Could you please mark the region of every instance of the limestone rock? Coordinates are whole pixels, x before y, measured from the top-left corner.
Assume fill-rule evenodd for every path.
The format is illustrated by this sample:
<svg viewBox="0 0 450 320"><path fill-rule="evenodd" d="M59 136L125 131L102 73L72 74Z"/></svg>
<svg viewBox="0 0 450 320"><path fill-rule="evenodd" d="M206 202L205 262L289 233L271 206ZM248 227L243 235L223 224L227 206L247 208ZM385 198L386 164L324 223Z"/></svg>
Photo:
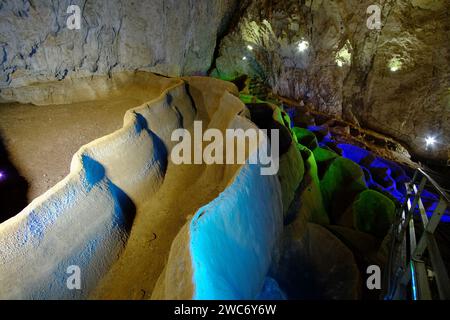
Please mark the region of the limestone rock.
<svg viewBox="0 0 450 320"><path fill-rule="evenodd" d="M233 0L167 1L154 0L146 1L105 0L95 1L52 1L48 0L22 1L8 0L0 3L0 88L23 86L33 82L47 80L60 80L67 77L74 77L109 74L116 71L140 69L173 76L181 75L204 74L211 65L217 37L224 32L237 1ZM68 30L66 22L70 15L66 9L72 4L78 4L81 10L81 29Z"/></svg>
<svg viewBox="0 0 450 320"><path fill-rule="evenodd" d="M311 150L313 150L318 147L318 142L316 136L310 131L306 129L302 128L294 127L293 130L292 130L296 137L298 142L304 146Z"/></svg>
<svg viewBox="0 0 450 320"><path fill-rule="evenodd" d="M337 158L339 157L337 154L329 149L325 148L318 147L313 150L314 155L318 168L318 173L319 179L321 179L331 163Z"/></svg>
<svg viewBox="0 0 450 320"><path fill-rule="evenodd" d="M300 229L303 228L304 222L311 222L319 224L328 224L330 221L324 206L324 202L320 188L320 181L318 175L318 170L316 161L312 152L302 145L298 145L298 146L303 158L305 169L304 177L301 185L299 189L300 195L298 198L299 204L299 208L297 214L297 218L294 224L298 224Z"/></svg>
<svg viewBox="0 0 450 320"><path fill-rule="evenodd" d="M235 29L222 40L220 47L220 54L217 60L217 74L224 75L245 73L262 79L279 95L313 104L318 111L344 118L349 121L389 135L406 144L413 153L422 157L446 160L450 134L450 40L450 20L448 16L450 2L446 0L413 0L385 1L380 3L382 30L370 30L367 26L367 8L375 3L369 0L331 1L310 1L276 0L272 1L253 1L244 13ZM424 148L424 139L429 135L438 136L441 144L439 148L429 149ZM252 45L253 50L248 50L247 45Z"/></svg>
<svg viewBox="0 0 450 320"><path fill-rule="evenodd" d="M295 229L288 227L287 237L292 237L285 240L285 247L276 278L282 289L284 289L290 299L324 299L328 300L341 299L358 299L360 291L360 277L358 268L352 252L337 238L329 231L320 225L309 223L301 234L298 234Z"/></svg>
<svg viewBox="0 0 450 320"><path fill-rule="evenodd" d="M345 211L353 202L357 195L361 192L367 189L362 169L355 163L345 158L337 157L330 165L324 175L320 185L325 205L332 220L334 222L338 221L341 216Z"/></svg>
<svg viewBox="0 0 450 320"><path fill-rule="evenodd" d="M298 149L295 143L292 143L289 151L280 157L280 168L278 174L279 179L282 191L283 207L284 215L286 215L290 205L296 198L296 192L304 176L305 170L304 166L304 162Z"/></svg>
<svg viewBox="0 0 450 320"><path fill-rule="evenodd" d="M392 200L391 200L379 192L372 190L367 190L359 194L352 206L354 225L357 230L372 234L380 238L384 238L394 221L395 215L395 205Z"/></svg>

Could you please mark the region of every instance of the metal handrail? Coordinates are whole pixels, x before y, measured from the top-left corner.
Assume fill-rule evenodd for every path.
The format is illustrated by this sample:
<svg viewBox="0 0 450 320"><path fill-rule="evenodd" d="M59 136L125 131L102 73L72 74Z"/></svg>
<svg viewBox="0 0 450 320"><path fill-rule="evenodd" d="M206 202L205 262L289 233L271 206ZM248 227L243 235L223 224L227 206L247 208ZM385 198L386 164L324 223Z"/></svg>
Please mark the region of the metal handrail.
<svg viewBox="0 0 450 320"><path fill-rule="evenodd" d="M450 197L444 189L440 187L438 183L425 172L422 168L418 168L417 171L419 171L422 175L426 177L427 179L433 186L436 191L438 191L440 197L442 197L447 202L447 206L449 206L450 202Z"/></svg>
<svg viewBox="0 0 450 320"><path fill-rule="evenodd" d="M424 251L428 249L432 267L435 272L437 285L439 293L440 299L450 299L450 282L447 271L441 257L434 235L436 229L446 208L450 207L450 198L445 190L420 167L415 173L411 182L406 184L407 194L404 202L398 215L398 219L397 223L392 230L393 235L386 275L387 281L387 293L385 298L390 299L400 298L403 295L399 292L410 282L412 283L413 294L414 298L425 299L431 299L431 295L428 281L428 277L425 263L422 259ZM428 181L439 196L439 202L430 219L427 219L421 198L421 194ZM413 220L413 214L418 205L421 214L423 225L423 233L417 242L416 238ZM409 236L409 254L405 254L408 247L406 243L407 235ZM414 197L411 203L411 196L415 196ZM419 182L419 188L415 185Z"/></svg>

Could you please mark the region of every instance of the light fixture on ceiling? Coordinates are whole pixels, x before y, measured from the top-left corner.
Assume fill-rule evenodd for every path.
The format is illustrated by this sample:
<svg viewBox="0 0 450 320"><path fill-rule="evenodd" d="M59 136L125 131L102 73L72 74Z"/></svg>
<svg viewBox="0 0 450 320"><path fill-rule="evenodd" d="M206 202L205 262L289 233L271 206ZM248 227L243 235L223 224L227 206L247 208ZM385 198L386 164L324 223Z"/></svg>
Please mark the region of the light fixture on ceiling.
<svg viewBox="0 0 450 320"><path fill-rule="evenodd" d="M245 55L242 59L243 61L247 60L247 57Z"/></svg>
<svg viewBox="0 0 450 320"><path fill-rule="evenodd" d="M253 47L251 45L247 45L247 49L251 51L253 50Z"/></svg>
<svg viewBox="0 0 450 320"><path fill-rule="evenodd" d="M429 146L433 146L436 142L436 141L435 137L427 137L425 140L427 148Z"/></svg>
<svg viewBox="0 0 450 320"><path fill-rule="evenodd" d="M391 72L396 72L402 69L403 65L403 62L398 57L394 57L389 61L388 66Z"/></svg>
<svg viewBox="0 0 450 320"><path fill-rule="evenodd" d="M309 47L309 43L307 41L303 40L298 43L298 50L299 52L303 52L307 50Z"/></svg>

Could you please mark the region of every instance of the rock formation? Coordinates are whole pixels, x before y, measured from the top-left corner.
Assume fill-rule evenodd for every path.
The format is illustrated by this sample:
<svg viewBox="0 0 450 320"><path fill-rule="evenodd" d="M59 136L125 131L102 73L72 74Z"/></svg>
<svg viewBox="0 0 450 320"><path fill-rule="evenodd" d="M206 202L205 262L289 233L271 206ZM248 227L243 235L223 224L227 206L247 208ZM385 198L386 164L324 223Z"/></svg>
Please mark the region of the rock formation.
<svg viewBox="0 0 450 320"><path fill-rule="evenodd" d="M214 74L224 78L245 74L262 79L276 94L310 103L319 111L334 115L391 136L406 144L414 154L431 159L447 160L450 131L450 20L448 16L450 4L447 0L362 1L333 1L329 0L281 1L254 1L246 2L245 10L236 27L222 40ZM366 11L373 3L381 8L381 30L369 29L366 24L370 16ZM440 143L436 149L425 149L425 138L429 136L437 137Z"/></svg>
<svg viewBox="0 0 450 320"><path fill-rule="evenodd" d="M8 118L29 135L41 133L23 124L21 116L31 118L43 110L49 121L39 119L37 125L50 125L56 110L64 109L66 121L76 121L74 109L88 110L94 121L107 122L106 118L90 112L110 103L121 104L116 113L126 110L121 127L108 126L88 136L69 146L80 150L73 155L69 173L64 177L62 168L70 164L62 161L53 178L24 209L8 205L8 210L22 211L0 224L0 298L22 299L357 299L369 296L363 280L368 264L386 265L391 229L415 165L401 142L415 155L445 162L448 153L445 147L424 148L424 137L435 136L440 146L447 144L450 133L449 2L444 0L381 1L375 5L369 1L293 0L105 1L79 0L80 28L68 28L66 22L73 13L66 10L74 1L7 1L0 3L0 102L6 102L0 120ZM241 129L231 141L245 137L244 129L271 130L254 144L245 145L242 163L176 162L172 156L176 143L176 131L186 140L196 131L196 122L224 136L227 129ZM1 188L12 188L5 198L27 185L7 154L15 139L6 140L5 148L0 140L0 164L11 171L12 179ZM261 175L263 164L250 162L260 150L265 149L277 145L279 169L272 175ZM75 267L82 271L82 288L72 291L67 284L68 272ZM208 139L193 140L182 153L201 153ZM436 204L438 197L425 189L423 206L429 212ZM381 24L370 22L370 11L381 9ZM57 148L50 138L37 156L45 160L46 148ZM17 127L4 132L10 139Z"/></svg>
<svg viewBox="0 0 450 320"><path fill-rule="evenodd" d="M237 1L233 0L167 1L152 0L148 1L105 0L99 1L51 1L47 0L23 1L7 0L0 3L0 88L23 86L38 81L49 81L95 75L106 75L119 71L147 70L172 76L198 74L205 74L211 65L217 38L224 32ZM67 21L71 15L67 8L74 4L79 6L81 15L81 28L72 30L67 27Z"/></svg>

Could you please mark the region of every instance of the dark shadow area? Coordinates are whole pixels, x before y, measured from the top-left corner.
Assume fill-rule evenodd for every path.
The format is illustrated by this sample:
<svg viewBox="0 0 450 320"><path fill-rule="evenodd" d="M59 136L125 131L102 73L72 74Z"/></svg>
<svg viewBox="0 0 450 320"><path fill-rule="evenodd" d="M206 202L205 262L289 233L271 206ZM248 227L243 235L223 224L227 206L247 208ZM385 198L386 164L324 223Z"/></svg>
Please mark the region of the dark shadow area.
<svg viewBox="0 0 450 320"><path fill-rule="evenodd" d="M139 133L143 130L148 133L152 140L154 149L154 156L153 161L157 162L165 176L168 164L168 152L166 147L163 141L153 131L149 129L147 121L144 116L136 112L135 113L136 117L136 121L135 130ZM180 122L182 122L182 118L180 119L182 116L178 109L175 109L178 111L177 116ZM182 123L178 125L182 127Z"/></svg>
<svg viewBox="0 0 450 320"><path fill-rule="evenodd" d="M130 235L132 227L136 214L136 207L134 203L128 195L109 180L109 187L113 195L115 211L116 211L116 217L115 222L119 228L125 230Z"/></svg>
<svg viewBox="0 0 450 320"><path fill-rule="evenodd" d="M27 195L29 184L14 165L10 159L9 154L3 141L3 139L0 132L0 223L14 216L27 206L28 202Z"/></svg>
<svg viewBox="0 0 450 320"><path fill-rule="evenodd" d="M271 275L278 283L281 289L286 295L289 300L353 300L361 297L363 283L361 280L360 272L351 260L353 260L353 254L346 250L343 250L344 246L330 231L322 227L315 226L314 228L319 228L320 232L310 231L310 224L302 236L292 243L289 239L285 246L284 251L281 256L279 263L279 267L275 274Z"/></svg>
<svg viewBox="0 0 450 320"><path fill-rule="evenodd" d="M249 110L251 115L251 119L260 129L264 129L268 130L268 136L271 141L271 129L279 129L279 150L280 156L286 153L289 149L292 143L292 138L290 133L288 129L277 121L273 119L273 109L268 105L264 103L252 103L246 105Z"/></svg>
<svg viewBox="0 0 450 320"><path fill-rule="evenodd" d="M136 213L136 206L126 193L108 179L107 180L108 188L110 189L114 203L115 215L114 222L120 229L125 230L129 235ZM105 178L106 171L102 164L87 155L83 155L82 160L83 166L86 172L86 177L85 186L87 193L98 183Z"/></svg>
<svg viewBox="0 0 450 320"><path fill-rule="evenodd" d="M381 290L369 290L365 284L365 280L367 277L367 268L372 265L378 265L383 271L386 266L387 261L382 258L381 256L374 253L382 246L381 240L374 238L374 243L366 244L362 247L357 245L350 238L346 237L345 232L341 231L347 229L340 227L334 228L327 225L327 229L335 236L349 249L350 249L353 255L360 274L361 280L360 287L359 287L362 300L379 300L381 297ZM361 248L368 249L368 246L371 246L372 252L368 250L361 250ZM365 240L361 236L361 240L360 244Z"/></svg>
<svg viewBox="0 0 450 320"><path fill-rule="evenodd" d="M242 75L232 80L231 82L236 85L239 91L240 92L244 90L246 86L246 82L248 78L248 76L246 75Z"/></svg>
<svg viewBox="0 0 450 320"><path fill-rule="evenodd" d="M186 81L185 83L185 89L186 93L190 100L192 107L194 111L194 115L197 115L198 111L196 104L191 92L191 88L189 84Z"/></svg>

